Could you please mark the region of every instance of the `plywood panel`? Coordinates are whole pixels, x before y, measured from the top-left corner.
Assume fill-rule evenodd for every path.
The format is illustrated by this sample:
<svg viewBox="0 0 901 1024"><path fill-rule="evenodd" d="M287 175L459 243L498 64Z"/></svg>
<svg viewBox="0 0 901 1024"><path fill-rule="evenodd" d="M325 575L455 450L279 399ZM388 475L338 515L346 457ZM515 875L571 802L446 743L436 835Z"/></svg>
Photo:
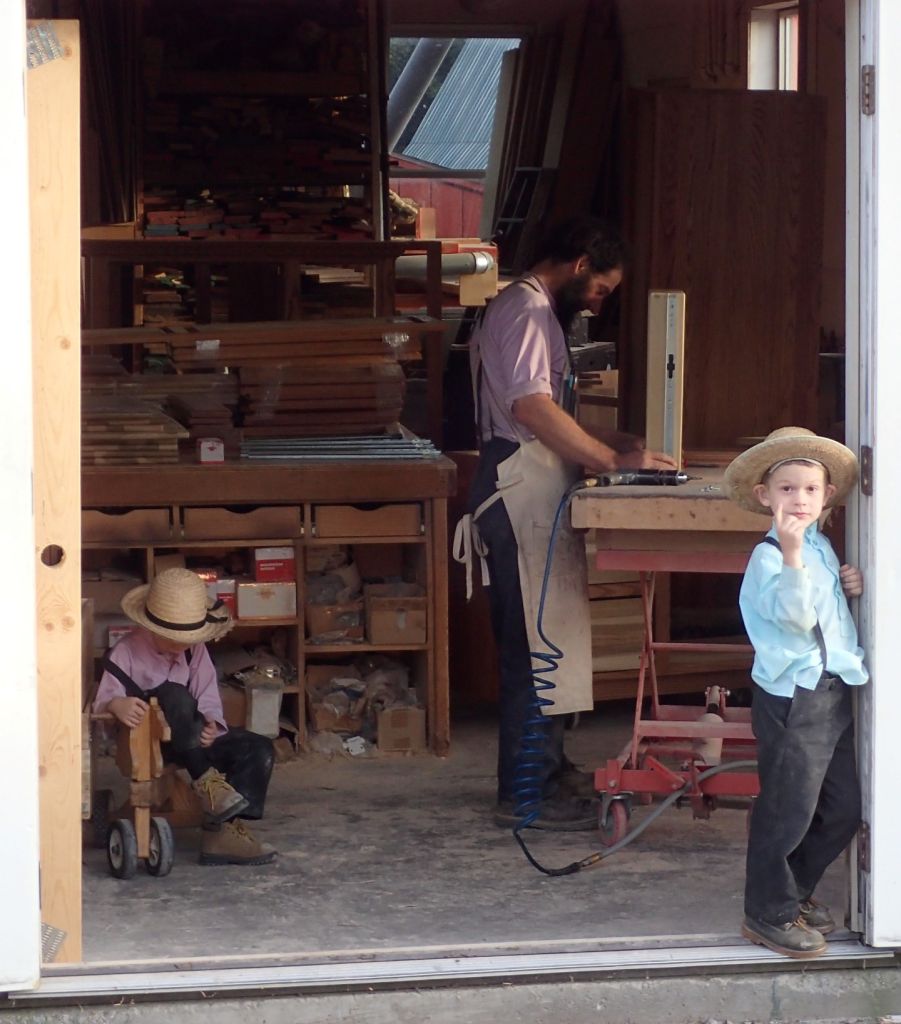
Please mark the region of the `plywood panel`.
<svg viewBox="0 0 901 1024"><path fill-rule="evenodd" d="M732 447L740 436L765 434L776 426L792 423L815 427L822 235L822 168L824 108L820 98L787 93L691 91L643 92L636 97L635 192L632 223L641 234L631 233L641 266L633 276L629 332L629 421L633 427L641 424L647 289L680 289L686 292L686 317L684 445L688 447Z"/></svg>
<svg viewBox="0 0 901 1024"><path fill-rule="evenodd" d="M32 324L34 407L34 489L37 605L42 919L68 934L56 960L77 962L81 957L81 725L80 720L81 668L79 418L80 367L79 250L79 34L77 21L53 21L63 55L27 72L32 267ZM49 565L40 556L46 550L51 563L55 549L59 560Z"/></svg>

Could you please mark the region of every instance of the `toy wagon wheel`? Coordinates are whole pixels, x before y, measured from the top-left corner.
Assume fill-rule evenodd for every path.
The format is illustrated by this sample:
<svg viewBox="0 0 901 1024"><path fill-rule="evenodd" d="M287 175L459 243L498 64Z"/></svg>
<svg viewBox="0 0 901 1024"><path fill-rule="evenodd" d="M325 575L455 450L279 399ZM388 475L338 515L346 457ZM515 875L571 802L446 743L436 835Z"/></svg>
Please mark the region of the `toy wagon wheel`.
<svg viewBox="0 0 901 1024"><path fill-rule="evenodd" d="M152 817L150 825L149 854L145 862L147 871L151 876L162 877L168 875L172 868L174 860L174 839L170 824L164 817Z"/></svg>
<svg viewBox="0 0 901 1024"><path fill-rule="evenodd" d="M113 806L113 792L109 789L93 791L91 801L91 814L89 822L92 845L96 848L102 849L106 848Z"/></svg>
<svg viewBox="0 0 901 1024"><path fill-rule="evenodd" d="M605 819L599 811L599 837L601 844L606 847L612 846L624 838L628 830L629 812L624 801L616 799L610 805Z"/></svg>
<svg viewBox="0 0 901 1024"><path fill-rule="evenodd" d="M111 873L117 878L126 879L130 878L134 875L137 865L137 840L134 825L129 819L117 819L110 824L107 841L107 857Z"/></svg>

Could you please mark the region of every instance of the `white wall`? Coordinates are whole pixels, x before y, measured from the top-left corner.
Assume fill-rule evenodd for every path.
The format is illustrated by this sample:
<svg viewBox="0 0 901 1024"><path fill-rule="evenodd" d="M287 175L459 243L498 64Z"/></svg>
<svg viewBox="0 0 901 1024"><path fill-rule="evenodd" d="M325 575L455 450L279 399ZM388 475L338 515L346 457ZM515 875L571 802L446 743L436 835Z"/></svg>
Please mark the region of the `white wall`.
<svg viewBox="0 0 901 1024"><path fill-rule="evenodd" d="M898 638L901 621L901 409L901 305L897 282L901 271L901 142L897 114L901 100L901 4L896 0L861 0L863 38L862 63L876 64L876 117L861 119L861 385L860 390L861 444L874 446L874 496L862 502L862 558L870 571L862 625L873 681L861 721L865 760L865 789L871 833L871 870L863 876L868 941L876 945L901 945L901 886L898 881L898 866L901 861L901 801L898 754L901 731L901 670Z"/></svg>
<svg viewBox="0 0 901 1024"><path fill-rule="evenodd" d="M34 986L40 963L40 935L38 882L37 707L35 639L34 537L32 499L32 429L30 280L28 216L27 140L24 102L25 48L24 2L8 0L0 4L0 136L3 140L3 159L0 168L0 193L4 198L4 258L0 276L0 308L3 312L3 367L0 376L0 531L4 540L0 613L3 625L3 667L0 685L0 776L3 791L0 854L0 902L3 924L0 928L0 992Z"/></svg>

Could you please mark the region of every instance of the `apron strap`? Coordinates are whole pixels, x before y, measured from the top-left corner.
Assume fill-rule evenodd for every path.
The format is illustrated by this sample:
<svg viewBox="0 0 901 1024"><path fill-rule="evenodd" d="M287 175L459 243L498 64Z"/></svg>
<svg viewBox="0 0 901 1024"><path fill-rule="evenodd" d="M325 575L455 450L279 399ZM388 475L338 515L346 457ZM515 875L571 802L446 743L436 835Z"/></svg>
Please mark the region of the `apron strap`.
<svg viewBox="0 0 901 1024"><path fill-rule="evenodd" d="M466 566L466 601L471 600L473 589L472 581L474 556L478 557L480 561L482 586L490 586L490 574L487 561L488 550L478 528L476 521L488 508L503 497L506 490L522 482L524 478L522 474L517 474L502 485L498 484L496 491L481 503L474 512L465 514L456 524L453 542L452 554L455 561Z"/></svg>

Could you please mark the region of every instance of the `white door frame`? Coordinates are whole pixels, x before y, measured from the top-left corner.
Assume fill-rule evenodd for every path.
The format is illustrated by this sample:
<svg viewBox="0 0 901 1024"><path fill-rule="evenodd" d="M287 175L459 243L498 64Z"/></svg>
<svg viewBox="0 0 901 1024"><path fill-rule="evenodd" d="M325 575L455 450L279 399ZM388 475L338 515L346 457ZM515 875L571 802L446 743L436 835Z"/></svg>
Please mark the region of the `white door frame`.
<svg viewBox="0 0 901 1024"><path fill-rule="evenodd" d="M860 865L860 907L865 940L873 946L901 946L901 890L896 877L901 850L901 798L898 793L896 752L901 738L901 689L897 661L901 598L901 534L897 517L901 511L901 474L895 458L901 426L901 306L898 276L901 265L901 201L897 194L901 176L901 142L897 130L897 112L901 98L901 67L897 58L901 34L901 4L896 0L847 0L849 28L860 17L851 40L860 47L855 54L849 46L848 92L859 92L861 66L875 67L875 113L862 113L858 96L849 105L848 134L848 341L848 420L850 444L872 449L872 496L861 495L857 511L858 559L865 573L866 589L860 610L861 635L873 681L860 696L859 736L864 812L863 847L867 849Z"/></svg>
<svg viewBox="0 0 901 1024"><path fill-rule="evenodd" d="M5 542L1 604L5 637L3 684L0 688L0 776L4 781L4 842L0 844L0 894L4 923L0 931L0 992L35 988L39 980L41 953L39 886L37 703L35 612L32 410L32 393L28 141L25 103L26 45L24 1L0 3L0 124L5 147L1 177L5 199L3 239L9 254L0 277L0 307L4 312L4 362L0 382L0 525Z"/></svg>

